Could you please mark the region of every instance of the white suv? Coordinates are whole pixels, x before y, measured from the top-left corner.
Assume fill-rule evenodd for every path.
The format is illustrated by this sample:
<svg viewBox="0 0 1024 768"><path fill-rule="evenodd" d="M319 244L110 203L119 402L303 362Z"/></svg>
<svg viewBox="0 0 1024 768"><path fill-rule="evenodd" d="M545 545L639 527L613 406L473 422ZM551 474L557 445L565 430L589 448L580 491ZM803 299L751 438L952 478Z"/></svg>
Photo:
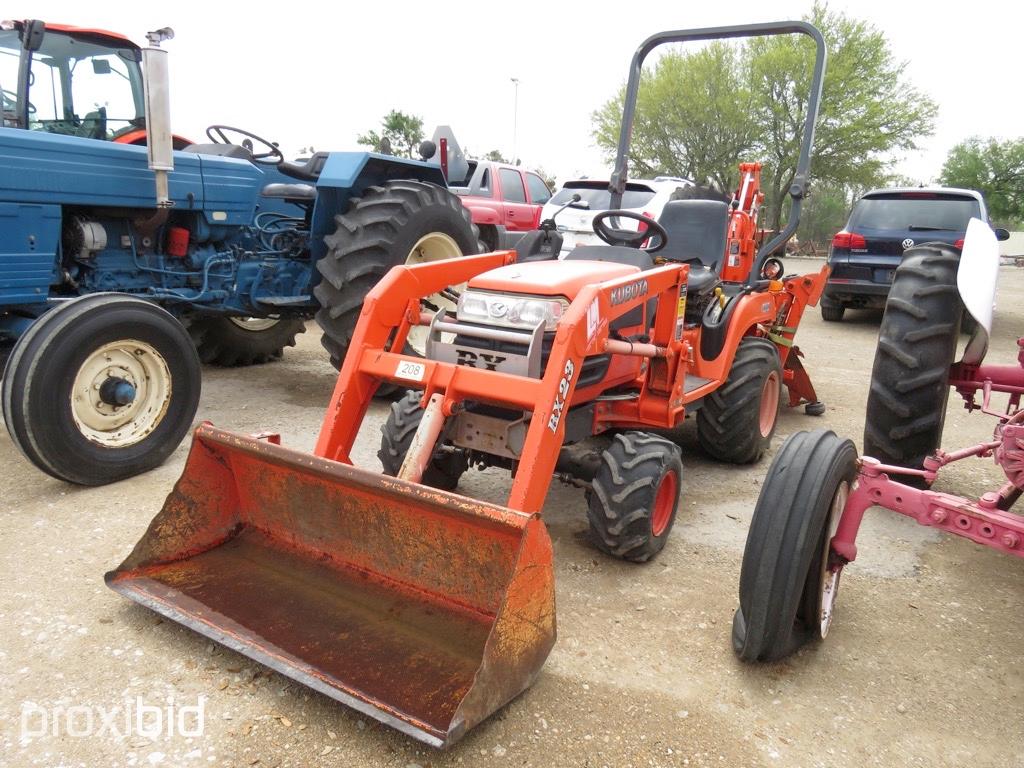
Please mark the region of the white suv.
<svg viewBox="0 0 1024 768"><path fill-rule="evenodd" d="M593 232L592 220L597 213L610 208L610 196L608 180L592 179L581 179L566 182L544 206L541 215L541 222L549 218L561 207L570 201L574 194L578 194L581 199L557 215L556 221L557 229L563 236L562 255L579 245L593 245L602 243ZM666 203L682 196L682 190L695 185L691 180L677 177L658 177L652 180L635 179L628 181L620 208L657 219ZM623 219L616 226L623 228L637 229L639 222Z"/></svg>

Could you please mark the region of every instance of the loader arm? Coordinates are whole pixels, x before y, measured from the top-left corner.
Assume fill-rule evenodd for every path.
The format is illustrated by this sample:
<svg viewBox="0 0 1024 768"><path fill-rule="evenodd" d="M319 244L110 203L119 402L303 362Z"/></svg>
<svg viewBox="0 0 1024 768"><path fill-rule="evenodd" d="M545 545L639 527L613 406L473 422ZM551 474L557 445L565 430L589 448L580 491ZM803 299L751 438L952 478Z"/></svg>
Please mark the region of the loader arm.
<svg viewBox="0 0 1024 768"><path fill-rule="evenodd" d="M568 410L585 357L614 349L621 354L634 354L660 361L661 393L652 391L635 417L650 427L669 426L681 408L681 363L688 355L675 335L680 292L690 269L685 265L670 265L583 287L560 321L543 376L538 379L409 356L387 350L400 349L411 326L429 321L419 310L419 299L514 260L514 252L502 252L457 260L395 267L368 295L320 432L315 455L351 464L350 451L375 390L384 381L423 390L424 404L436 393L443 394L442 414L450 418L468 399L532 412L521 461L532 470L516 474L506 506L532 514L541 511L564 437L563 413ZM610 322L654 299L658 300L652 343L617 347L609 335Z"/></svg>

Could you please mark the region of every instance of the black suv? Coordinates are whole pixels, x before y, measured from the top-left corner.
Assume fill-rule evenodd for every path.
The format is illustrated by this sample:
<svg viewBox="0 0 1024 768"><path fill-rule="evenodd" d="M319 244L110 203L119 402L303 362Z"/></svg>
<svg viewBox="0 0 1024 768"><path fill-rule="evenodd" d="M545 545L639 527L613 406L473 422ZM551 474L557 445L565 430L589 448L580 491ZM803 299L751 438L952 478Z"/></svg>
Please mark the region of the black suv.
<svg viewBox="0 0 1024 768"><path fill-rule="evenodd" d="M951 188L900 188L873 190L858 200L844 229L835 235L829 253L831 272L820 303L823 318L828 321L840 321L847 307L884 307L894 273L908 248L927 242L943 242L961 248L968 222L973 216L987 222L987 214L983 198L977 191Z"/></svg>

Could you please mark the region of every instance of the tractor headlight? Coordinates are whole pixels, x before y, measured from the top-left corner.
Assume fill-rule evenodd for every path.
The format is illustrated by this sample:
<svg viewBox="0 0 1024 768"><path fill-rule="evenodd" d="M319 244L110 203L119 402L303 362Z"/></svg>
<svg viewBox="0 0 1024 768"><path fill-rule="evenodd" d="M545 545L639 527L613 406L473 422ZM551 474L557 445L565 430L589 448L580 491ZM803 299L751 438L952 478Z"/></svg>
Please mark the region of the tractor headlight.
<svg viewBox="0 0 1024 768"><path fill-rule="evenodd" d="M460 321L527 329L533 329L542 321L546 330L554 330L568 306L566 299L529 297L468 291L464 291L459 298L457 309L457 317Z"/></svg>

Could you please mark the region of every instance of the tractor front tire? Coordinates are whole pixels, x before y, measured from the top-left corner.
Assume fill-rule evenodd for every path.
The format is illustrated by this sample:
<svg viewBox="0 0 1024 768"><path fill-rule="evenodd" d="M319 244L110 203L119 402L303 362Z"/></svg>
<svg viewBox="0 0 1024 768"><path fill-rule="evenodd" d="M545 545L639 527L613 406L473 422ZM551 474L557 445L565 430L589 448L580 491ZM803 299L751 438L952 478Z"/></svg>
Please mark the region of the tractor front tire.
<svg viewBox="0 0 1024 768"><path fill-rule="evenodd" d="M740 605L734 615L732 637L734 651L747 662L767 662L780 660L814 638L823 639L831 626L841 569L829 568L830 545L856 474L856 449L850 440L840 438L831 431L797 432L784 442L765 477L749 528L741 568L739 588Z"/></svg>
<svg viewBox="0 0 1024 768"><path fill-rule="evenodd" d="M601 462L587 495L589 524L594 543L603 552L632 562L646 562L659 553L664 547L675 520L683 469L678 446L666 439L649 433L630 431L615 435L610 446L602 453Z"/></svg>
<svg viewBox="0 0 1024 768"><path fill-rule="evenodd" d="M158 466L172 453L189 430L198 405L201 383L199 358L186 330L174 317L155 304L130 296L106 293L88 295L60 305L37 320L15 345L2 384L2 410L11 438L26 457L41 470L59 480L95 487L127 478Z"/></svg>
<svg viewBox="0 0 1024 768"><path fill-rule="evenodd" d="M960 253L951 246L934 243L909 249L894 276L880 328L867 402L863 453L884 463L919 469L940 444L949 392L949 370L955 356L963 311L956 280ZM906 477L904 482L921 486L922 479Z"/></svg>
<svg viewBox="0 0 1024 768"><path fill-rule="evenodd" d="M199 317L189 321L187 326L202 363L226 367L262 364L281 358L285 346L295 346L296 335L305 331L305 321L298 319L226 317Z"/></svg>
<svg viewBox="0 0 1024 768"><path fill-rule="evenodd" d="M424 414L424 410L420 404L422 392L407 391L405 396L391 404L387 420L381 427L382 437L378 455L386 475L397 476ZM439 447L419 482L425 485L444 490L455 490L461 476L469 466L464 452L458 450L446 451Z"/></svg>
<svg viewBox="0 0 1024 768"><path fill-rule="evenodd" d="M777 424L783 375L779 355L774 344L764 338L744 337L740 343L725 383L709 395L697 414L698 442L707 453L717 460L739 464L747 464L757 462L769 446Z"/></svg>
<svg viewBox="0 0 1024 768"><path fill-rule="evenodd" d="M380 186L369 187L360 198L353 198L346 213L336 215L336 232L324 238L328 253L316 263L321 279L313 291L320 305L316 318L323 331L322 342L336 368L340 367L351 340L365 296L392 267L480 253L480 243L469 212L454 193L434 184L416 181L392 181ZM422 355L423 350L407 343L405 353ZM431 302L437 305L451 306L451 302L432 297Z"/></svg>

